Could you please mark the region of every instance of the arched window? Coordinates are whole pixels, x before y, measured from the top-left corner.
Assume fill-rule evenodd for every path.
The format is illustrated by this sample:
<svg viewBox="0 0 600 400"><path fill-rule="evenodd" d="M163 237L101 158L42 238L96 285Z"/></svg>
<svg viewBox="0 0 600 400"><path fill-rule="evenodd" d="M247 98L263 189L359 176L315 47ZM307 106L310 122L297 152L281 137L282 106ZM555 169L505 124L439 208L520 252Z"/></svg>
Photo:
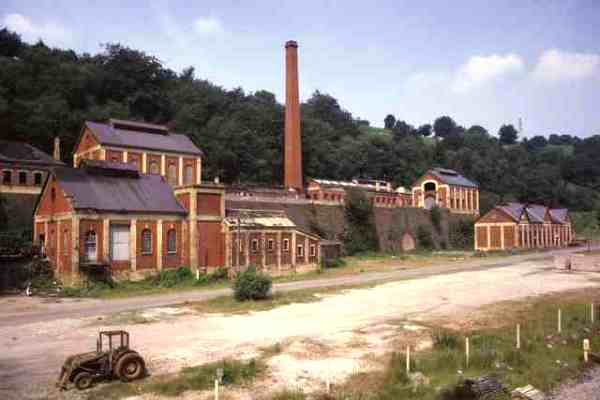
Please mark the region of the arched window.
<svg viewBox="0 0 600 400"><path fill-rule="evenodd" d="M22 185L26 185L27 183L27 172L23 171L20 171L18 175L19 184Z"/></svg>
<svg viewBox="0 0 600 400"><path fill-rule="evenodd" d="M151 161L150 164L150 173L153 174L159 174L159 166L157 161Z"/></svg>
<svg viewBox="0 0 600 400"><path fill-rule="evenodd" d="M2 183L6 185L11 185L12 183L12 171L8 170L4 170L2 174Z"/></svg>
<svg viewBox="0 0 600 400"><path fill-rule="evenodd" d="M168 181L172 186L176 186L178 184L177 173L177 167L174 163L170 163L168 167Z"/></svg>
<svg viewBox="0 0 600 400"><path fill-rule="evenodd" d="M86 261L97 261L97 244L96 235L95 231L91 230L86 233L85 238L84 248L85 250L84 257Z"/></svg>
<svg viewBox="0 0 600 400"><path fill-rule="evenodd" d="M177 234L175 229L170 229L167 233L167 253L171 254L175 254L177 251Z"/></svg>
<svg viewBox="0 0 600 400"><path fill-rule="evenodd" d="M187 184L193 184L194 182L194 176L193 178L194 173L193 166L189 165L188 164L185 168L184 179L184 183Z"/></svg>
<svg viewBox="0 0 600 400"><path fill-rule="evenodd" d="M142 254L152 254L152 232L148 229L144 229L142 232L142 251L141 249Z"/></svg>

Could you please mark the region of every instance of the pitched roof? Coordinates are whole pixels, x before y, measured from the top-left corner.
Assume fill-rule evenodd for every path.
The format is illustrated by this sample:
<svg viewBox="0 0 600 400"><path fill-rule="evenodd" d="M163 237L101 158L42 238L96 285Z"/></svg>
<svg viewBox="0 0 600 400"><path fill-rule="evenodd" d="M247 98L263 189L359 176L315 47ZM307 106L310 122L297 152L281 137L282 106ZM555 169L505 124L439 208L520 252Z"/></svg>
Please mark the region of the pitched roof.
<svg viewBox="0 0 600 400"><path fill-rule="evenodd" d="M58 166L65 164L56 160L46 153L29 144L25 143L4 140L0 140L0 162L21 163L26 163L43 165Z"/></svg>
<svg viewBox="0 0 600 400"><path fill-rule="evenodd" d="M544 223L546 212L547 210L553 223L565 223L568 213L568 209L549 209L542 205L532 204L528 205L521 203L508 203L503 205L497 205L495 208L504 212L513 218L517 222L519 221L524 211L525 212L531 223Z"/></svg>
<svg viewBox="0 0 600 400"><path fill-rule="evenodd" d="M478 184L468 179L454 170L441 168L434 168L428 171L428 173L433 175L442 181L450 185L454 185L461 186L478 188Z"/></svg>
<svg viewBox="0 0 600 400"><path fill-rule="evenodd" d="M133 212L146 213L187 214L187 212L176 199L171 188L161 175L127 174L114 174L115 170L111 168L114 163L108 162L96 161L89 167L74 168L62 167L56 169L54 173L61 188L71 199L74 209L88 209L106 212L128 213ZM103 171L102 164L105 164L107 168Z"/></svg>
<svg viewBox="0 0 600 400"><path fill-rule="evenodd" d="M116 120L110 120L109 123L100 123L88 121L84 121L84 126L90 129L101 144L122 147L133 148L189 154L191 155L202 156L203 152L198 148L194 144L187 135L170 132L166 127L159 125L146 124L142 123Z"/></svg>
<svg viewBox="0 0 600 400"><path fill-rule="evenodd" d="M550 216L553 222L558 223L565 223L568 215L568 210L566 209L550 209L549 212L550 212Z"/></svg>
<svg viewBox="0 0 600 400"><path fill-rule="evenodd" d="M248 229L275 228L296 228L296 224L282 211L276 210L260 210L226 209L226 215L225 222L229 225L237 227L239 222L241 228Z"/></svg>

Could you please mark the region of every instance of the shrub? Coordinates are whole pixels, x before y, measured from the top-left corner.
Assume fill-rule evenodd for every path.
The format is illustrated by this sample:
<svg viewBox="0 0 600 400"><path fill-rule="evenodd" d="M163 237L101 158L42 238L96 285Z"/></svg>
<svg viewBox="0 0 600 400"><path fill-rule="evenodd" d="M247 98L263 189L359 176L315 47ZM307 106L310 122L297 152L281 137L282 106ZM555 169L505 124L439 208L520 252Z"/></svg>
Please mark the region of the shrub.
<svg viewBox="0 0 600 400"><path fill-rule="evenodd" d="M371 202L362 190L351 189L347 191L345 207L346 225L342 238L346 252L350 255L362 252L379 250L379 242L374 221L373 207Z"/></svg>
<svg viewBox="0 0 600 400"><path fill-rule="evenodd" d="M458 337L450 332L446 331L438 331L432 334L432 340L435 348L449 349L453 349L457 348L458 344Z"/></svg>
<svg viewBox="0 0 600 400"><path fill-rule="evenodd" d="M450 243L453 248L460 249L465 249L472 248L474 244L474 222L466 219L457 219L459 220L452 221L449 228L449 235Z"/></svg>
<svg viewBox="0 0 600 400"><path fill-rule="evenodd" d="M173 269L163 270L158 274L150 278L149 278L154 286L165 288L171 288L180 284L185 281L193 280L194 276L192 272L189 268L185 267L179 267L181 268Z"/></svg>
<svg viewBox="0 0 600 400"><path fill-rule="evenodd" d="M441 232L441 213L440 208L436 206L430 209L430 216L432 224L438 233Z"/></svg>
<svg viewBox="0 0 600 400"><path fill-rule="evenodd" d="M422 247L426 249L430 249L434 248L434 244L433 237L431 230L429 227L424 225L420 225L417 230L417 238L418 244Z"/></svg>
<svg viewBox="0 0 600 400"><path fill-rule="evenodd" d="M337 268L346 266L346 261L341 258L337 258L333 259L323 260L322 263L324 268Z"/></svg>
<svg viewBox="0 0 600 400"><path fill-rule="evenodd" d="M271 277L262 273L258 272L254 266L250 266L247 270L241 273L237 276L233 286L235 299L239 301L255 300L259 300L267 298L270 292L272 285L272 281Z"/></svg>

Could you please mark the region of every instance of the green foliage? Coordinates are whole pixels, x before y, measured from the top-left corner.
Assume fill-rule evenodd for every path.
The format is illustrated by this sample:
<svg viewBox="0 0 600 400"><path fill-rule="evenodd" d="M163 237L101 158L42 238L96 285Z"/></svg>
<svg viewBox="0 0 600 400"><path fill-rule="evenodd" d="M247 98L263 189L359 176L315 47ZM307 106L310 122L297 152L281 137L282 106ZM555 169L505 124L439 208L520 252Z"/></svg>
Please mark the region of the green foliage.
<svg viewBox="0 0 600 400"><path fill-rule="evenodd" d="M272 93L262 90L247 94L240 88L227 90L197 76L191 67L178 74L168 68L155 56L115 43L105 45L100 54L80 54L68 49L52 49L40 42L34 45L24 43L16 33L0 28L0 138L26 141L51 154L53 135L61 135L63 155L68 163L84 120L102 121L110 117L168 124L175 131L184 132L207 153L202 169L207 176L219 175L224 182L252 182L273 185L282 182L282 146L285 110ZM479 183L482 191L491 193L499 200L513 199L521 201L555 204L578 210L591 210L599 206L600 166L596 159L600 151L600 135L584 138L552 133L549 139L539 136L513 143L514 135L501 134L505 139L490 135L484 127L473 126L466 130L449 116L438 117L434 123L415 128L410 121L398 121L390 116L384 123L387 129L372 127L365 121L355 117L330 95L317 91L301 105L302 142L304 175L347 181L356 177L388 178L396 185L408 187L429 168L436 165L455 169ZM482 213L490 207L482 199ZM432 129L440 140L430 139Z"/></svg>
<svg viewBox="0 0 600 400"><path fill-rule="evenodd" d="M449 228L449 238L451 247L457 249L472 249L474 244L474 222L470 220L460 218L462 219L455 219L450 221Z"/></svg>
<svg viewBox="0 0 600 400"><path fill-rule="evenodd" d="M258 300L266 299L270 293L272 285L272 278L268 275L258 272L254 266L250 266L248 269L240 273L236 278L233 285L234 296L237 301Z"/></svg>
<svg viewBox="0 0 600 400"><path fill-rule="evenodd" d="M346 261L342 258L337 258L333 259L325 260L322 261L324 269L325 268L341 268L346 266L347 265Z"/></svg>
<svg viewBox="0 0 600 400"><path fill-rule="evenodd" d="M367 197L364 191L351 189L347 191L345 210L346 221L347 225L343 235L343 240L347 254L351 255L362 252L373 251L377 251L379 248L378 238L374 221L373 207L371 202Z"/></svg>
<svg viewBox="0 0 600 400"><path fill-rule="evenodd" d="M439 349L455 350L458 346L459 340L458 336L448 331L444 330L440 330L432 333L432 339L434 348Z"/></svg>
<svg viewBox="0 0 600 400"><path fill-rule="evenodd" d="M514 126L510 124L506 125L502 125L498 133L499 138L501 144L506 145L511 145L516 143L518 137L518 133Z"/></svg>
<svg viewBox="0 0 600 400"><path fill-rule="evenodd" d="M163 270L154 276L150 278L153 285L157 287L168 288L174 287L178 285L187 280L193 279L193 273L189 268L185 267L181 267L176 269L169 269Z"/></svg>
<svg viewBox="0 0 600 400"><path fill-rule="evenodd" d="M417 235L416 239L419 246L425 249L434 249L435 245L430 227L426 225L419 225L417 229Z"/></svg>
<svg viewBox="0 0 600 400"><path fill-rule="evenodd" d="M438 233L442 232L441 231L441 218L442 220L441 212L439 207L436 206L430 209L430 217L432 224Z"/></svg>

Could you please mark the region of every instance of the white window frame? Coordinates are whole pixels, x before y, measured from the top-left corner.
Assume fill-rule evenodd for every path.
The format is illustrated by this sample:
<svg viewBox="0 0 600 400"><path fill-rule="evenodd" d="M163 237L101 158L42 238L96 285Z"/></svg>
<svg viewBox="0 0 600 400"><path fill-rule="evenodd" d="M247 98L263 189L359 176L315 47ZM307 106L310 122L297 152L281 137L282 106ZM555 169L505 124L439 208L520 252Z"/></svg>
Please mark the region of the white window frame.
<svg viewBox="0 0 600 400"><path fill-rule="evenodd" d="M317 255L316 250L316 246L315 244L311 244L310 247L310 257L315 257Z"/></svg>
<svg viewBox="0 0 600 400"><path fill-rule="evenodd" d="M118 261L128 261L130 258L130 248L131 244L129 240L129 236L130 226L123 224L114 224L110 226L109 237L110 242L109 243L110 254L111 260ZM113 229L116 229L117 227L121 229L126 230L126 235L127 251L124 251L122 256L118 257L119 258L115 257L114 245L115 245L113 234Z"/></svg>
<svg viewBox="0 0 600 400"><path fill-rule="evenodd" d="M304 257L304 246L302 244L298 244L297 246L297 250L296 255L298 257Z"/></svg>
<svg viewBox="0 0 600 400"><path fill-rule="evenodd" d="M92 228L85 233L84 242L84 259L87 261L98 261L98 241L97 234ZM89 257L90 251L89 251L93 246L94 252L94 257ZM93 241L89 239L93 236Z"/></svg>
<svg viewBox="0 0 600 400"><path fill-rule="evenodd" d="M144 255L151 255L153 254L152 249L153 245L152 230L149 228L144 228L141 233L141 254ZM144 236L145 232L149 232L150 233L149 238L149 250L146 250L144 244Z"/></svg>
<svg viewBox="0 0 600 400"><path fill-rule="evenodd" d="M175 228L172 228L167 231L167 254L177 254L177 232ZM174 235L174 249L169 249L170 240L170 234L173 233Z"/></svg>
<svg viewBox="0 0 600 400"><path fill-rule="evenodd" d="M260 248L258 239L252 239L251 244L251 249L252 253L258 253Z"/></svg>
<svg viewBox="0 0 600 400"><path fill-rule="evenodd" d="M267 242L267 249L269 252L273 252L275 248L274 243L274 239L268 239Z"/></svg>

